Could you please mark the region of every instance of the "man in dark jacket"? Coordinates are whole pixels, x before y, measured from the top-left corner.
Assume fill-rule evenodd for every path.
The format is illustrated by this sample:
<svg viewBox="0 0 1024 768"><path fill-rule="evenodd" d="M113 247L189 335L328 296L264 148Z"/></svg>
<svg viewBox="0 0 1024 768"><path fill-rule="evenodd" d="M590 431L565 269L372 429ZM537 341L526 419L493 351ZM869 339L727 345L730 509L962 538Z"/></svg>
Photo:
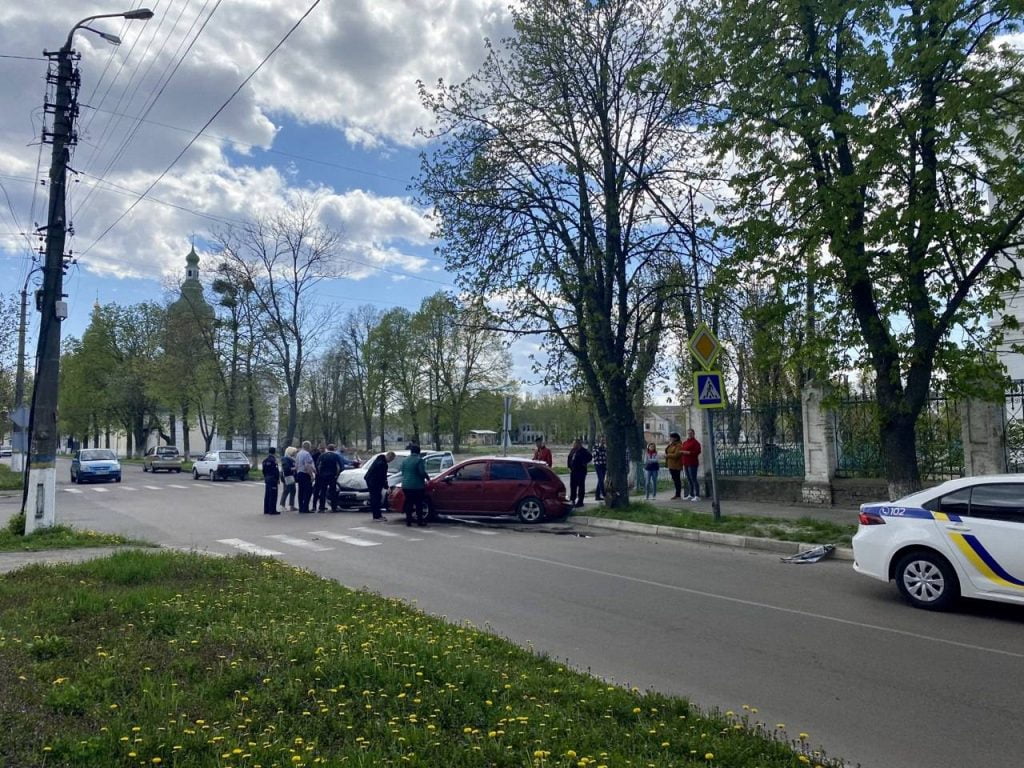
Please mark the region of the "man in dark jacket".
<svg viewBox="0 0 1024 768"><path fill-rule="evenodd" d="M276 502L280 473L276 455L276 450L273 446L268 449L268 456L262 461L262 471L265 485L264 508L264 514L274 515L279 514Z"/></svg>
<svg viewBox="0 0 1024 768"><path fill-rule="evenodd" d="M343 462L334 444L329 444L326 451L320 454L317 466L317 482L314 488L314 506L320 512L326 512L325 505L329 503L332 512L338 512L337 499L337 478L343 467Z"/></svg>
<svg viewBox="0 0 1024 768"><path fill-rule="evenodd" d="M592 460L592 455L582 444L581 439L576 439L573 444L568 456L567 465L570 471L570 501L574 507L582 507L584 498L586 477L589 464Z"/></svg>
<svg viewBox="0 0 1024 768"><path fill-rule="evenodd" d="M369 494L369 502L373 520L386 522L383 512L383 494L387 484L389 465L395 458L395 454L389 450L388 452L377 456L372 462L365 473L365 480Z"/></svg>

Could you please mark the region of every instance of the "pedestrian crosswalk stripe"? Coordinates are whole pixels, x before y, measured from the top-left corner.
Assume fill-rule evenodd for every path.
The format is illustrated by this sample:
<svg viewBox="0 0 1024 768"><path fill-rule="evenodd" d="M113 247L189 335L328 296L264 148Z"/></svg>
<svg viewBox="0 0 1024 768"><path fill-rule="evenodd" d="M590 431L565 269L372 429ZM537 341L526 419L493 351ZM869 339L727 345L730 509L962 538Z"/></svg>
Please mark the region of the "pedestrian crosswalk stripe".
<svg viewBox="0 0 1024 768"><path fill-rule="evenodd" d="M66 492L76 494L80 494L84 492L80 489L74 488L68 488L64 489Z"/></svg>
<svg viewBox="0 0 1024 768"><path fill-rule="evenodd" d="M121 486L121 490L128 491L134 491L138 490L137 488L130 486Z"/></svg>
<svg viewBox="0 0 1024 768"><path fill-rule="evenodd" d="M105 488L96 487L91 489L92 490L97 493L105 493L109 492L109 489Z"/></svg>
<svg viewBox="0 0 1024 768"><path fill-rule="evenodd" d="M422 541L422 539L406 536L396 532L383 530L379 528L361 527L353 527L348 530L359 531L360 533L379 536L389 538L398 538L409 541Z"/></svg>
<svg viewBox="0 0 1024 768"><path fill-rule="evenodd" d="M239 539L223 539L218 542L255 555L272 557L275 556L282 556L284 553L262 547L247 541Z"/></svg>
<svg viewBox="0 0 1024 768"><path fill-rule="evenodd" d="M162 490L162 488L158 486L146 485L145 484L144 488L151 490Z"/></svg>
<svg viewBox="0 0 1024 768"><path fill-rule="evenodd" d="M314 551L331 551L334 547L326 547L304 539L301 539L284 534L274 534L267 537L289 545Z"/></svg>
<svg viewBox="0 0 1024 768"><path fill-rule="evenodd" d="M379 546L383 542L377 542L346 535L329 531L312 531L310 534L333 540L342 542L356 546L365 547Z"/></svg>
<svg viewBox="0 0 1024 768"><path fill-rule="evenodd" d="M443 537L446 538L457 538L461 537L457 534L452 534L434 530L426 529L421 530L417 530L417 534L424 534Z"/></svg>
<svg viewBox="0 0 1024 768"><path fill-rule="evenodd" d="M475 534L482 535L499 535L499 531L487 530L474 527L465 527L462 529Z"/></svg>
<svg viewBox="0 0 1024 768"><path fill-rule="evenodd" d="M169 487L181 489L185 489L189 487L190 486L173 484L168 484L168 488Z"/></svg>

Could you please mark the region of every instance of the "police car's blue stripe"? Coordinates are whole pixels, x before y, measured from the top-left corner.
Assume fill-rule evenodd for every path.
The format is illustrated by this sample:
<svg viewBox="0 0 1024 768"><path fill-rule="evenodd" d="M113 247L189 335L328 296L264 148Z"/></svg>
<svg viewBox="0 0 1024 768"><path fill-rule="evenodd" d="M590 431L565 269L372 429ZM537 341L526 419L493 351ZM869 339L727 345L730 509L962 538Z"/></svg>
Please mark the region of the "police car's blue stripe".
<svg viewBox="0 0 1024 768"><path fill-rule="evenodd" d="M1015 577L1010 574L998 563L973 534L963 534L962 538L993 573L1001 579L1011 584L1018 586L1024 586L1024 581Z"/></svg>

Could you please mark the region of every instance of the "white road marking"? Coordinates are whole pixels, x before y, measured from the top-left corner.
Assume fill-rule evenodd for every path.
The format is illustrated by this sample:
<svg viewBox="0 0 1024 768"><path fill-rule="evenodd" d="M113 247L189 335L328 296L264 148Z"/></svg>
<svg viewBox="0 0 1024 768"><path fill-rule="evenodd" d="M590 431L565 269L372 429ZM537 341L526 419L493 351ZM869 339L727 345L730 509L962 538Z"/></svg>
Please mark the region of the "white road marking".
<svg viewBox="0 0 1024 768"><path fill-rule="evenodd" d="M109 489L107 488L94 487L91 490L98 493L105 493L109 492Z"/></svg>
<svg viewBox="0 0 1024 768"><path fill-rule="evenodd" d="M145 485L144 488L151 490L162 490L162 487L149 485Z"/></svg>
<svg viewBox="0 0 1024 768"><path fill-rule="evenodd" d="M1024 653L1017 652L957 641L843 618L710 592L602 570L533 556L480 547L479 550L518 559L625 581L741 605L775 611L780 613L849 626L961 648L1020 659L1024 659Z"/></svg>
<svg viewBox="0 0 1024 768"><path fill-rule="evenodd" d="M283 556L283 553L273 550L261 547L255 544L239 539L224 539L217 542L239 549L248 553L263 556Z"/></svg>
<svg viewBox="0 0 1024 768"><path fill-rule="evenodd" d="M478 528L471 526L464 526L461 530L480 535L499 535L499 531L487 530Z"/></svg>
<svg viewBox="0 0 1024 768"><path fill-rule="evenodd" d="M133 492L138 490L138 489L132 486L121 486L121 490L127 491L131 491Z"/></svg>
<svg viewBox="0 0 1024 768"><path fill-rule="evenodd" d="M76 494L80 494L84 492L80 489L74 488L67 488L66 487L65 492Z"/></svg>
<svg viewBox="0 0 1024 768"><path fill-rule="evenodd" d="M406 536L402 534L391 531L383 530L379 528L363 527L354 527L349 529L351 530L366 534L390 538L395 537L408 541L422 541L422 539Z"/></svg>
<svg viewBox="0 0 1024 768"><path fill-rule="evenodd" d="M185 489L191 486L172 484L168 484L168 487L181 489Z"/></svg>
<svg viewBox="0 0 1024 768"><path fill-rule="evenodd" d="M268 537L289 545L314 551L330 551L334 548L322 546L310 541L293 537L286 534L275 534L266 536Z"/></svg>
<svg viewBox="0 0 1024 768"><path fill-rule="evenodd" d="M461 536L457 534L452 534L430 529L423 529L421 528L417 530L417 534L423 534L436 536L440 536L446 538L458 538Z"/></svg>
<svg viewBox="0 0 1024 768"><path fill-rule="evenodd" d="M333 540L338 541L356 546L365 547L379 546L383 542L377 542L328 531L311 531L310 534Z"/></svg>

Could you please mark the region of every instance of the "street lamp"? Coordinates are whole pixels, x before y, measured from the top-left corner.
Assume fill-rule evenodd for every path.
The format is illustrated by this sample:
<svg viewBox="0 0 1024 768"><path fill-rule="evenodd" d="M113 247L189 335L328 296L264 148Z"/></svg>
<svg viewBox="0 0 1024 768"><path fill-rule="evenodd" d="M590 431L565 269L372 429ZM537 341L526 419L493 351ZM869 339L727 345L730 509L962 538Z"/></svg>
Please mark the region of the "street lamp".
<svg viewBox="0 0 1024 768"><path fill-rule="evenodd" d="M61 322L68 315L63 293L64 251L66 234L65 183L70 147L76 140L73 128L78 109L76 99L78 80L73 70L73 35L79 29L88 29L114 44L121 42L118 37L87 27L87 23L100 18L123 18L127 20L148 20L154 14L148 7L116 13L94 15L83 19L72 27L65 43L58 52L44 51L44 55L56 62L56 75L48 74L48 81L56 85L55 103L45 106L54 115L52 133L43 132L43 141L52 140L53 147L49 177L49 201L42 289L37 298L37 308L40 312L40 326L36 358L36 373L29 424L30 445L28 471L22 509L26 517L25 533L29 534L38 527L52 527L55 523L57 412Z"/></svg>

